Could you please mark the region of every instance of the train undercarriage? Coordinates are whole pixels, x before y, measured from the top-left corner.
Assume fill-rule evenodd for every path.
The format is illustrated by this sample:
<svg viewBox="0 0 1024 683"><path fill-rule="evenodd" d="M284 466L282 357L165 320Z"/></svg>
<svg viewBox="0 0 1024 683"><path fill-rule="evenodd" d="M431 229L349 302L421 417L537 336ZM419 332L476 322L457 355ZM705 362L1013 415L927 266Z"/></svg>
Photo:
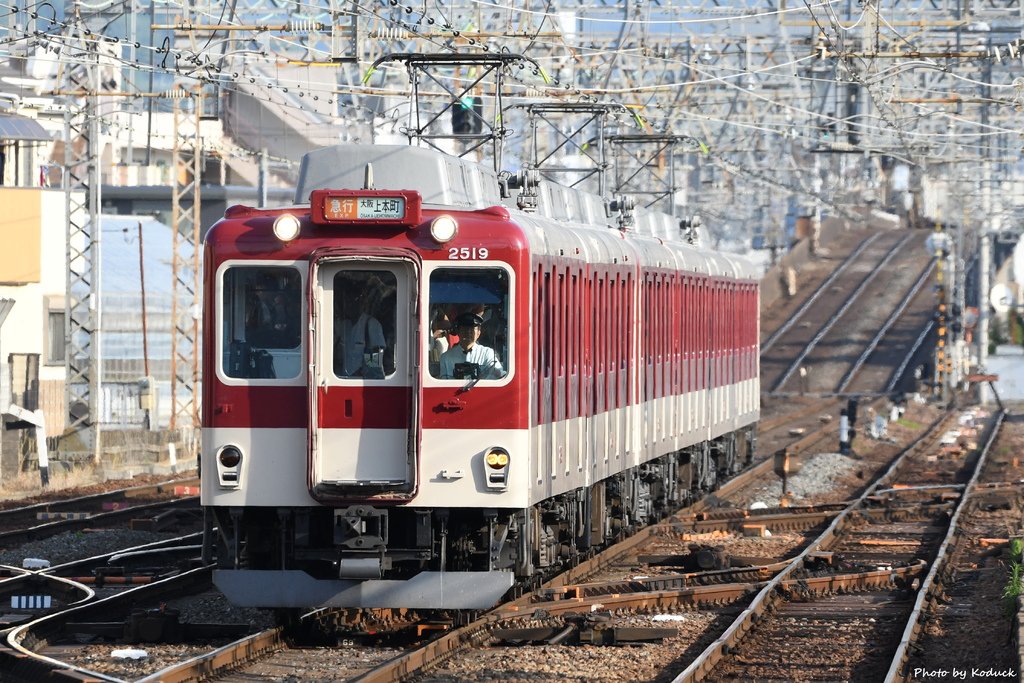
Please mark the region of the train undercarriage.
<svg viewBox="0 0 1024 683"><path fill-rule="evenodd" d="M203 549L204 559L238 577L253 570L284 580L307 574L312 581L351 585L367 581L406 582L420 575L445 576L446 572L469 576L514 575L519 588L531 586L590 555L594 551L663 518L712 491L750 463L754 452L755 430L751 427L655 459L590 486L550 498L528 509L425 509L371 506L271 508L207 507ZM260 598L254 590L243 603ZM463 584L462 590L473 590L473 584Z"/></svg>

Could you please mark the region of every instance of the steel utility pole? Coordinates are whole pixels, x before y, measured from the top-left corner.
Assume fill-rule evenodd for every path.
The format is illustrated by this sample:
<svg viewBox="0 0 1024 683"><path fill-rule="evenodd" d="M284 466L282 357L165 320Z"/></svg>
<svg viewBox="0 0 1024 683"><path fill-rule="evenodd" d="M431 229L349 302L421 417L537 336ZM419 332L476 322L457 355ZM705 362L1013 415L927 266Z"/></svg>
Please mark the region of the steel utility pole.
<svg viewBox="0 0 1024 683"><path fill-rule="evenodd" d="M172 316L171 391L172 408L169 425L171 431L181 428L195 429L199 424L199 321L201 285L200 247L202 146L199 131L203 98L198 94L189 100L176 98L174 105L173 169L175 173L172 200L173 259L172 264ZM186 111L182 104L189 101L193 103L193 112Z"/></svg>
<svg viewBox="0 0 1024 683"><path fill-rule="evenodd" d="M69 91L84 91L86 95L66 97L65 123L64 191L67 222L66 243L67 269L65 303L65 336L68 347L65 357L65 414L68 427L78 433L87 447L91 448L94 462L99 463L102 446L100 433L102 376L100 278L101 259L99 214L101 203L101 186L99 151L101 147L98 104L99 72L99 53L81 17L80 4L76 3L73 16L68 23L65 39L76 53L76 61L63 72L64 88Z"/></svg>

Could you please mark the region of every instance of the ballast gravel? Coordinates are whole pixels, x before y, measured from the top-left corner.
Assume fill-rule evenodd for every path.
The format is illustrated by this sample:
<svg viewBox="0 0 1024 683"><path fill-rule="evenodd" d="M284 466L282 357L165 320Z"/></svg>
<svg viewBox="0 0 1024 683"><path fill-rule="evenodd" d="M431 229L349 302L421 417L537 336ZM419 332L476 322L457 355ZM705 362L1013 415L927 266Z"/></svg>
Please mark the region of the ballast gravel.
<svg viewBox="0 0 1024 683"><path fill-rule="evenodd" d="M0 550L0 564L21 567L24 558L36 558L48 560L53 565L91 557L132 547L176 537L181 534L120 529L104 529L67 532L47 538L29 542L16 547Z"/></svg>
<svg viewBox="0 0 1024 683"><path fill-rule="evenodd" d="M799 503L809 498L826 494L834 489L836 481L849 474L861 466L859 459L837 453L823 453L815 455L800 463L800 471L789 475L787 485L791 503ZM781 479L774 479L766 483L752 493L748 505L761 502L769 507L777 507L782 499L783 488Z"/></svg>

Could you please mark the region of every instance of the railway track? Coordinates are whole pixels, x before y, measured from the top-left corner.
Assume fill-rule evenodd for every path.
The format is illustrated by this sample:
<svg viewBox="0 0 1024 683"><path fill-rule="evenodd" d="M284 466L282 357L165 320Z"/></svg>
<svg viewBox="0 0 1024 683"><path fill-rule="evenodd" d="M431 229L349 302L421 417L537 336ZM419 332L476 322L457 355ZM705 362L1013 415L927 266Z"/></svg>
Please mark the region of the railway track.
<svg viewBox="0 0 1024 683"><path fill-rule="evenodd" d="M10 605L10 610L0 618L4 628L27 623L46 615L124 590L129 587L152 582L176 573L180 565L199 550L200 533L146 544L52 566L35 569L5 568L5 577L0 579L0 604Z"/></svg>
<svg viewBox="0 0 1024 683"><path fill-rule="evenodd" d="M644 530L561 575L541 590L489 614L479 623L458 629L399 654L385 647L392 660L377 668L368 665L357 671L347 668L340 678L369 681L408 680L414 670L452 660L454 650L460 650L459 661L477 656L463 653L461 642L487 642L494 629L509 628L509 621L534 629L534 622L546 622L555 617L573 622L579 612L612 610L633 613L631 626L607 626L620 637L649 634L653 624L641 625L643 612L684 613L696 623L724 625L743 609L741 605L788 563L781 558L798 552L843 507L837 504L788 509L744 510L716 507L751 480L763 478L773 463L766 461L715 493L714 501L708 499L668 522ZM303 650L285 648L280 633L267 633L160 673L161 680L185 680L197 670L228 669L254 656L261 662L246 668L242 679L227 675L223 680L253 680L262 674L266 680L280 674L282 662L301 667ZM768 527L780 539L790 533L795 539L778 557L753 557L748 549L744 566L720 566L709 571L687 571L666 561L671 550L657 544L660 538L683 542L716 534L721 563L731 564L737 553L729 551L730 540L743 539L743 527ZM814 577L817 586L854 585L874 586L892 573L872 571L837 579L833 576ZM357 642L342 646L350 662L372 660L382 644L363 646ZM661 646L687 649L711 637L703 628L687 646L671 636ZM822 433L805 436L808 451L812 442L834 431L834 425L819 425ZM894 570L915 576L921 572L920 565ZM572 626L578 634L578 626L559 622L559 634ZM642 567L647 578L637 576L637 568ZM448 680L463 680L461 671ZM653 565L654 552L663 556ZM276 650L272 658L262 656ZM770 560L763 564L753 560Z"/></svg>
<svg viewBox="0 0 1024 683"><path fill-rule="evenodd" d="M947 560L936 572L936 585L926 595L904 666L898 673L907 680L926 680L928 673L956 670L961 678L1013 678L1021 669L1021 656L1008 648L995 647L979 648L978 643L1002 644L1006 642L1008 632L1016 632L1015 643L1021 643L1021 625L1008 618L1013 610L1012 598L1003 597L1009 583L1013 565L1021 561L1020 552L1011 542L1024 531L1024 504L1021 485L1024 475L1020 448L1022 439L1008 435L1001 429L987 456L985 465L972 488L973 493L963 505L957 525L947 551ZM1020 421L1019 416L1012 416L1006 422Z"/></svg>
<svg viewBox="0 0 1024 683"><path fill-rule="evenodd" d="M183 571L177 571L133 587L123 585L106 596L93 601L83 600L13 627L7 631L0 658L5 680L37 681L47 679L115 681L134 680L141 672L165 667L169 663L207 652L214 647L233 641L251 630L250 623L196 623L185 619L183 613L171 605L189 596L205 596L212 592L212 567L197 567ZM145 653L144 662L120 661L110 655L118 648L141 648ZM175 548L162 549L173 553Z"/></svg>
<svg viewBox="0 0 1024 683"><path fill-rule="evenodd" d="M813 671L827 680L896 680L905 675L907 654L915 638L928 595L939 586L934 579L946 562L950 539L955 535L963 504L971 499L975 483L1002 418L1000 413L989 427L985 441L967 457L952 452L938 438L898 459L884 476L832 522L827 532L761 590L742 615L675 680L758 680L771 681L792 680L795 673ZM785 586L785 580L800 580L807 571L806 557L824 553L838 566L839 560L857 566L876 566L881 571L913 566L928 567L910 581L894 578L887 583L852 595L811 594Z"/></svg>
<svg viewBox="0 0 1024 683"><path fill-rule="evenodd" d="M289 672L304 671L312 678L325 666L334 680L387 681L494 680L494 672L532 671L531 680L567 680L566 671L574 671L585 681L592 670L573 662L572 652L587 648L586 661L619 670L636 670L639 680L666 680L664 671L684 669L741 619L757 596L773 585L783 599L774 615L790 610L785 619L808 621L808 605L825 605L848 618L843 627L853 635L859 618L879 629L879 615L905 608L916 586L925 581L929 566L920 556L942 541L937 529L967 484L936 461L926 460L913 479L880 479L864 497L869 505L850 517L850 537L834 547L816 545L814 537L852 505L848 501L786 509L747 510L721 506L773 467L769 458L684 513L633 536L608 551L581 563L544 587L461 628L434 615L394 614L374 623L349 611L321 611L307 616L311 629L327 635L332 649L294 647L280 629L271 629L219 647L199 646L176 651L169 666L132 675L132 679L171 681L211 676L226 680L278 680ZM762 526L790 544L777 553L741 551L745 528ZM834 436L834 425L821 424L818 431L790 444L795 451L813 452L815 441ZM719 562L713 569L689 570L705 547L695 549L687 545L711 541ZM75 662L78 654L46 643L52 656ZM886 555L887 564L880 564L878 547L904 552ZM1002 480L990 482L985 490L1002 491ZM872 526L889 528L882 535L868 536ZM606 644L637 643L635 648L607 648ZM795 564L801 565L793 577L783 574ZM92 669L78 666L79 678ZM816 411L808 407L804 417L813 418ZM228 672L246 666L237 678ZM774 616L758 624L766 628Z"/></svg>
<svg viewBox="0 0 1024 683"><path fill-rule="evenodd" d="M138 529L155 530L172 521L179 511L199 512L198 478L122 489L108 492L0 510L0 548L9 548L27 542L66 532L112 524L119 524L126 520L138 520L133 526Z"/></svg>
<svg viewBox="0 0 1024 683"><path fill-rule="evenodd" d="M897 345L896 339L902 341L911 326L917 329L924 323L906 312L909 306L915 312L927 305L921 291L931 274L930 262L920 244L925 235L916 232L892 231L866 240L831 276L822 283L790 320L762 344L762 384L772 395L787 396L802 394L825 396L849 393L880 395L887 393L894 368L905 367L911 363L899 351L910 347ZM887 318L886 311L897 311Z"/></svg>
<svg viewBox="0 0 1024 683"><path fill-rule="evenodd" d="M859 394L875 391L881 386L884 393L890 393L903 376L909 363L916 355L922 331L930 331L934 312L934 298L927 285L934 278L935 260L926 264L919 275L887 318L882 322L874 336L865 344L860 354L840 380L835 389L836 394Z"/></svg>

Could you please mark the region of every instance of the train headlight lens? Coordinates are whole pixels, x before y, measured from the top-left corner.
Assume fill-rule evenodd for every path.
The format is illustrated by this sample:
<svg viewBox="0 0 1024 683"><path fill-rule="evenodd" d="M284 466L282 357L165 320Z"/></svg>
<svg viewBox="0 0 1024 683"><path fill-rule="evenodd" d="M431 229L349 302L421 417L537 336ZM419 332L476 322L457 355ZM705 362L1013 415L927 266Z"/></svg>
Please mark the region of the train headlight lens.
<svg viewBox="0 0 1024 683"><path fill-rule="evenodd" d="M448 242L456 236L458 229L457 221L451 216L447 215L442 215L435 218L430 225L430 232L433 239L437 242L442 244Z"/></svg>
<svg viewBox="0 0 1024 683"><path fill-rule="evenodd" d="M484 453L484 477L486 488L495 491L507 491L510 469L510 455L506 449L499 447L491 447Z"/></svg>
<svg viewBox="0 0 1024 683"><path fill-rule="evenodd" d="M495 448L490 450L485 456L485 460L488 466L493 469L500 469L508 466L509 462L509 454L503 450Z"/></svg>
<svg viewBox="0 0 1024 683"><path fill-rule="evenodd" d="M282 241L287 242L293 240L298 234L300 230L300 222L298 218L291 214L284 214L277 217L273 224L273 230L275 235Z"/></svg>
<svg viewBox="0 0 1024 683"><path fill-rule="evenodd" d="M227 446L221 450L219 457L219 461L222 466L226 468L236 468L241 461L242 456L240 451L235 446Z"/></svg>

